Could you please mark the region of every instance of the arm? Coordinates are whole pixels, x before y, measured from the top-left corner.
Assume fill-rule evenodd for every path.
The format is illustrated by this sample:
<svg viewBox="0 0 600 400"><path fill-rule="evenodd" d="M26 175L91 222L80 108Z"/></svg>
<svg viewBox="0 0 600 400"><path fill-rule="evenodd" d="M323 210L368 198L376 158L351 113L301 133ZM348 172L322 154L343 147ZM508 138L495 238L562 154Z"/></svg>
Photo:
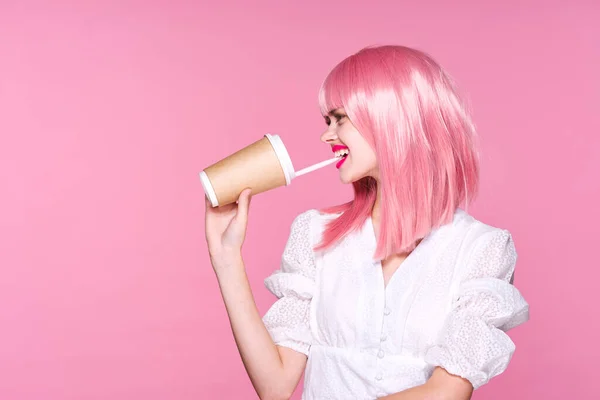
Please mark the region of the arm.
<svg viewBox="0 0 600 400"><path fill-rule="evenodd" d="M381 400L470 400L473 392L473 387L469 381L460 377L452 375L440 367L436 367L430 379L425 384L397 393L381 398Z"/></svg>
<svg viewBox="0 0 600 400"><path fill-rule="evenodd" d="M508 231L500 230L482 232L473 246L470 258L466 261L459 288L450 313L435 345L429 349L424 360L431 365L437 366L431 378L422 386L389 396L384 399L408 400L412 399L455 400L469 399L473 391L504 371L507 367L515 348L514 344L505 332L523 323L528 319L528 304L512 284L517 255L512 239Z"/></svg>
<svg viewBox="0 0 600 400"><path fill-rule="evenodd" d="M233 334L245 368L256 391L261 399L288 399L296 388L306 364L307 357L303 354L290 349L275 345L258 312L247 277L241 253L241 249L245 236L249 203L249 190L240 195L239 205L234 204L214 209L206 202L206 233L211 262L215 271L230 322Z"/></svg>
<svg viewBox="0 0 600 400"><path fill-rule="evenodd" d="M265 326L257 309L246 274L242 258L238 257L232 264L217 273L219 284L230 321L234 337L244 365L255 389L261 399L287 399L291 396L299 381L307 361L307 357L303 354L284 347L279 347L275 345Z"/></svg>

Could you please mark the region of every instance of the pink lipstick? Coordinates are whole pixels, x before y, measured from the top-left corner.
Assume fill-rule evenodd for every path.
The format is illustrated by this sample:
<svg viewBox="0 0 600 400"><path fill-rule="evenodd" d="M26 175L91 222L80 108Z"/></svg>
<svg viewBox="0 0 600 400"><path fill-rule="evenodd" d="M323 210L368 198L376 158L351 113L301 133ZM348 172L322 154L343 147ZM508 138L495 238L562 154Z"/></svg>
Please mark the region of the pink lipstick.
<svg viewBox="0 0 600 400"><path fill-rule="evenodd" d="M347 146L339 145L335 145L333 146L332 147L332 151L337 155L341 154L339 152L344 151L344 149L346 154L341 155L342 159L336 164L336 168L340 168L345 161L348 156L348 148Z"/></svg>
<svg viewBox="0 0 600 400"><path fill-rule="evenodd" d="M339 145L334 145L333 147L332 145L332 150L334 153L338 151L348 149L348 147L347 146Z"/></svg>

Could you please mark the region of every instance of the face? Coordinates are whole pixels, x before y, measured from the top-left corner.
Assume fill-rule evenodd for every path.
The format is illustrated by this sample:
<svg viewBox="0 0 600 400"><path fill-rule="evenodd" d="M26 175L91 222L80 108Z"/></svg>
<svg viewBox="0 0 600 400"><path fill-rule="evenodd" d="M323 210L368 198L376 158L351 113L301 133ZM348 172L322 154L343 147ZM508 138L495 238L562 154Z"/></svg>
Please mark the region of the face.
<svg viewBox="0 0 600 400"><path fill-rule="evenodd" d="M349 153L335 166L339 168L340 180L344 183L351 183L368 176L376 178L378 173L376 155L368 143L355 127L346 114L342 107L332 111L325 116L325 121L328 126L326 130L321 136L321 140L332 147L332 151L340 151Z"/></svg>

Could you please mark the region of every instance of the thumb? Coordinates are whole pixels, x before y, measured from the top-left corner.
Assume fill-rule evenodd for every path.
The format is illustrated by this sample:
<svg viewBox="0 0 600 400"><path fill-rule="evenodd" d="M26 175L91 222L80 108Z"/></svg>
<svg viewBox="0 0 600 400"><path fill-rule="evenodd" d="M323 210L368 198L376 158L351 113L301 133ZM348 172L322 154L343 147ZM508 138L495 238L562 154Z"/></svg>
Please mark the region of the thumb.
<svg viewBox="0 0 600 400"><path fill-rule="evenodd" d="M238 202L237 218L247 224L249 210L251 199L251 187L243 190L239 197Z"/></svg>

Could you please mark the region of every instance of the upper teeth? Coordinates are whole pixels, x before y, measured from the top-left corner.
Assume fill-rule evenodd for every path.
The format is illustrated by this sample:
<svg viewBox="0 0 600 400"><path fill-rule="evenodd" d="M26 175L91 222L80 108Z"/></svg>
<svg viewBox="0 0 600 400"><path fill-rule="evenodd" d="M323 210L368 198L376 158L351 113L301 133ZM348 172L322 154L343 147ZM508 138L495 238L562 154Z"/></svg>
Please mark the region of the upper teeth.
<svg viewBox="0 0 600 400"><path fill-rule="evenodd" d="M349 153L348 149L343 149L335 152L335 156L338 157L340 157L349 154Z"/></svg>

